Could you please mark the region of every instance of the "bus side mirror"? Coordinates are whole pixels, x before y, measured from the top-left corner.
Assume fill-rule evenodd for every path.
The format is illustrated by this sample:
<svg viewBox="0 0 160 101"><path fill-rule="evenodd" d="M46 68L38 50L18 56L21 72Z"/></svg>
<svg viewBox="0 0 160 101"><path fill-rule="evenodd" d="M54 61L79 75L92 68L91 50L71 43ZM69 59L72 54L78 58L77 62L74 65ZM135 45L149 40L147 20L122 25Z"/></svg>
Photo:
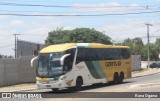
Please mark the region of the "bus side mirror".
<svg viewBox="0 0 160 101"><path fill-rule="evenodd" d="M64 64L64 61L66 57L70 56L72 54L67 54L63 55L60 59L60 63L63 67Z"/></svg>
<svg viewBox="0 0 160 101"><path fill-rule="evenodd" d="M33 69L34 66L34 61L36 61L38 57L39 56L32 58L30 64Z"/></svg>

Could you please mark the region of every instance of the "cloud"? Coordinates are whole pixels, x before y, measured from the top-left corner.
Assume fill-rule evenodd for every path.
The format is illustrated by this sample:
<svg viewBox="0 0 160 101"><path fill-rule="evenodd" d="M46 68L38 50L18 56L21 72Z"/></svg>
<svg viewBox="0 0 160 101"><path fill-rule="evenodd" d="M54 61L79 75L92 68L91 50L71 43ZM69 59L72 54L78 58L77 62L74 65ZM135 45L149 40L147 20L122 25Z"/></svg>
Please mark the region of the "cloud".
<svg viewBox="0 0 160 101"><path fill-rule="evenodd" d="M118 12L127 11L139 9L146 9L138 4L129 4L125 5L114 2L111 3L107 3L93 4L74 4L73 7L75 9L82 12L116 12L114 11Z"/></svg>
<svg viewBox="0 0 160 101"><path fill-rule="evenodd" d="M58 27L62 27L63 25L63 23L55 21L51 22L53 21L47 22L49 21L40 21L38 22L24 22L23 30L20 30L21 35L19 36L19 40L20 39L33 42L37 42L44 43L44 42L48 35L48 31L49 32L56 29Z"/></svg>
<svg viewBox="0 0 160 101"><path fill-rule="evenodd" d="M131 38L132 39L136 37L138 37L143 38L141 39L145 42L143 43L146 43L147 37L147 26L145 25L146 21L144 20L128 20L126 21L121 24L116 24L110 23L106 25L100 26L102 27L97 28L97 30L102 31L100 32L104 31L106 35L110 36L113 40L119 42L117 41L122 41L127 38ZM160 21L158 22L155 19L154 21L150 21L150 23L154 25L154 28L152 25L150 28L150 36L154 36L158 35L157 33L157 29L160 27L155 25L158 24L156 23L160 23ZM150 42L155 42L155 37L153 38L151 38Z"/></svg>
<svg viewBox="0 0 160 101"><path fill-rule="evenodd" d="M29 21L25 21L25 19L16 20L18 19L16 18L14 19L10 21L9 19L4 22L0 24L0 44L1 42L0 47L6 46L9 47L0 48L0 54L13 55L14 55L14 51L13 51L14 45L14 39L15 41L14 33L20 34L22 34L17 36L18 38L24 40L34 42L44 43L44 41L47 37L48 36L48 32L53 30L57 28L58 27L62 27L63 25L63 23L53 20L52 21L50 20ZM13 46L9 46L8 45L13 45Z"/></svg>
<svg viewBox="0 0 160 101"><path fill-rule="evenodd" d="M12 26L21 26L25 23L21 20L13 20L15 21L11 21L10 24Z"/></svg>
<svg viewBox="0 0 160 101"><path fill-rule="evenodd" d="M6 15L1 15L0 17L0 21L2 19L6 19L10 17Z"/></svg>
<svg viewBox="0 0 160 101"><path fill-rule="evenodd" d="M73 28L74 27L66 26L62 28L65 30L72 30Z"/></svg>
<svg viewBox="0 0 160 101"><path fill-rule="evenodd" d="M155 2L160 3L160 0L154 0Z"/></svg>

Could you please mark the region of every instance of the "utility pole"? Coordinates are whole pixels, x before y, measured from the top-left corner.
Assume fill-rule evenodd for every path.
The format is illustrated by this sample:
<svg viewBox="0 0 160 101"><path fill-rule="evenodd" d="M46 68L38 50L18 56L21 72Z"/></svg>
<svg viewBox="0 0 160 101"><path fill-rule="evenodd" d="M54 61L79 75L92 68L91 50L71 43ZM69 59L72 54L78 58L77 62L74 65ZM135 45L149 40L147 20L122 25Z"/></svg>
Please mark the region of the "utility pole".
<svg viewBox="0 0 160 101"><path fill-rule="evenodd" d="M149 45L150 41L149 43L150 39L149 30L149 26L153 26L151 24L147 23L146 22L147 28L147 38L148 50L148 68L150 68L150 49Z"/></svg>
<svg viewBox="0 0 160 101"><path fill-rule="evenodd" d="M21 35L19 34L13 34L15 37L15 58L17 58L17 35Z"/></svg>

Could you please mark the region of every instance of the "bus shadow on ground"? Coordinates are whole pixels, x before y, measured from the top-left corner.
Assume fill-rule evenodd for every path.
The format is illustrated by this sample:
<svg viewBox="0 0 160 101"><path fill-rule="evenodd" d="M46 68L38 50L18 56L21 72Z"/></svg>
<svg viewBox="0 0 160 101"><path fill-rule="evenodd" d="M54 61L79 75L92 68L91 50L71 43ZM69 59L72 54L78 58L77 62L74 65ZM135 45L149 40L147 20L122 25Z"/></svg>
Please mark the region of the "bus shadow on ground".
<svg viewBox="0 0 160 101"><path fill-rule="evenodd" d="M42 93L46 93L59 94L72 93L82 92L80 91L84 92L84 91L97 89L107 87L111 87L112 85L112 87L120 85L127 84L135 82L136 81L126 81L120 84L115 84L111 82L109 83L102 84L102 83L90 85L91 86L87 86L81 87L83 88L79 91L77 91L72 88L55 91L51 91L45 92Z"/></svg>

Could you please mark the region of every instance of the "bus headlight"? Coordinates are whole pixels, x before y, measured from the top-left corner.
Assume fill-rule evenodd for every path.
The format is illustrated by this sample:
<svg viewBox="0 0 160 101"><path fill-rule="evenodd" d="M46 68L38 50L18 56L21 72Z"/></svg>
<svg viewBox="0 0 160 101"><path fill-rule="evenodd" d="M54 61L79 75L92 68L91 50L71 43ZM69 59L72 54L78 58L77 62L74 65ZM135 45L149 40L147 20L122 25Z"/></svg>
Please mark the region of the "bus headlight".
<svg viewBox="0 0 160 101"><path fill-rule="evenodd" d="M66 79L66 75L65 77L64 75L60 77L60 80L62 80Z"/></svg>

